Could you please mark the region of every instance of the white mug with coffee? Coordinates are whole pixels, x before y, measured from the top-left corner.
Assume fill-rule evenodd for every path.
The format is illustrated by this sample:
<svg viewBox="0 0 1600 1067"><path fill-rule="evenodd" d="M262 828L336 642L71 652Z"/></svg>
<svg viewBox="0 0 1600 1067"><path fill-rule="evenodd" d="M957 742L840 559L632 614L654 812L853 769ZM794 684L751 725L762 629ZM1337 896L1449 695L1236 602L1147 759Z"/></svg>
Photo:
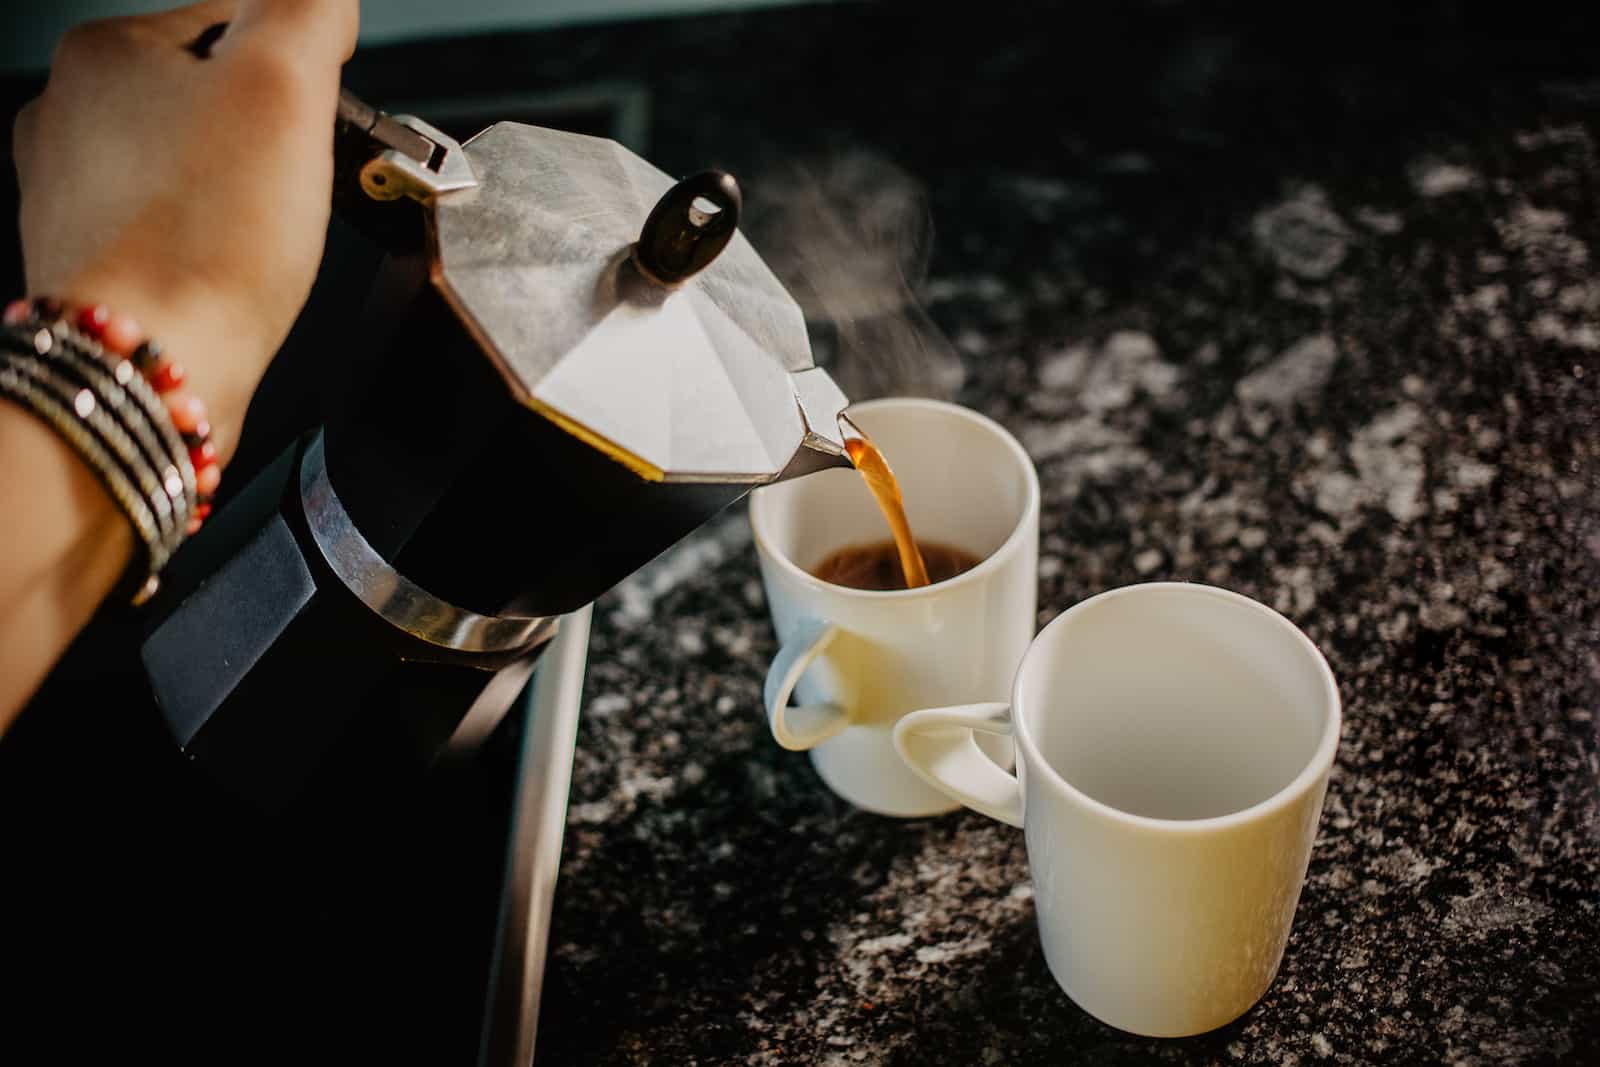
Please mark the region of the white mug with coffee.
<svg viewBox="0 0 1600 1067"><path fill-rule="evenodd" d="M1140 1035L1172 1037L1203 1033L1232 1021L1258 1001L1275 977L1291 927L1339 738L1342 711L1335 681L1323 656L1300 630L1273 610L1231 591L1184 583L1152 583L1108 591L1078 604L1044 627L1022 660L1008 702L920 710L903 717L894 733L896 748L915 773L969 807L1024 830L1045 960L1069 998L1103 1022ZM1015 777L980 755L973 736L1006 735L1017 745Z"/></svg>
<svg viewBox="0 0 1600 1067"><path fill-rule="evenodd" d="M824 581L812 572L830 555L847 546L881 543L889 536L884 518L855 471L827 471L760 489L751 495L750 516L770 611L781 646L767 677L764 699L773 736L786 748L807 751L822 780L837 794L865 810L909 818L954 810L958 803L909 770L895 753L891 731L902 714L922 706L1003 698L1036 626L1039 495L1038 477L1022 445L991 419L959 406L926 399L898 398L859 403L848 412L888 459L901 486L911 527L920 542L934 542L975 555L978 564L948 580L913 589L862 589ZM985 746L992 757L1010 766L1010 742L997 737Z"/></svg>

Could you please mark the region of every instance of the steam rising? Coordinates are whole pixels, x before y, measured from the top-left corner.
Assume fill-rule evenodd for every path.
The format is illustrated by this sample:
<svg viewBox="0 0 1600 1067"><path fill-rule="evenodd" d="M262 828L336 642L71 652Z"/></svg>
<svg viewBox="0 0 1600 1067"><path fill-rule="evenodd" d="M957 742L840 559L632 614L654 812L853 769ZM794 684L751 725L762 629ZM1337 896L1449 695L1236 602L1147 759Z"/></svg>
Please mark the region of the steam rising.
<svg viewBox="0 0 1600 1067"><path fill-rule="evenodd" d="M748 230L760 253L803 308L817 357L853 401L887 395L918 395L949 399L962 384L963 374L959 356L916 300L915 292L925 275L934 232L923 188L913 178L881 157L858 151L785 165L760 176L747 187Z"/></svg>

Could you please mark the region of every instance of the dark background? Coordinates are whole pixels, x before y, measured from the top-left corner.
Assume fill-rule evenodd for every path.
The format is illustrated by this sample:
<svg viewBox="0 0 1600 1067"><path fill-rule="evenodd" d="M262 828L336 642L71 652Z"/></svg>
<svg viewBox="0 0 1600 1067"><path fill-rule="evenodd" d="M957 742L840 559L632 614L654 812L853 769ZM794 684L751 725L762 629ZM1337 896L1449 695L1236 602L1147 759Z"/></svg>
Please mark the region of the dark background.
<svg viewBox="0 0 1600 1067"><path fill-rule="evenodd" d="M1025 215L974 214L971 182L987 174L1036 171L1086 180L1074 205L1074 254L1107 290L1142 284L1177 243L1198 240L1293 173L1315 169L1360 188L1399 172L1392 164L1529 108L1547 108L1552 118L1590 113L1586 90L1563 94L1562 82L1581 83L1596 72L1597 20L1579 4L1348 3L1322 7L1145 0L1127 4L835 4L425 41L361 49L347 67L345 84L378 106L418 112L458 138L505 117L620 138L672 174L718 167L749 176L865 148L915 176L947 175L932 182L935 274L960 263L972 244L1031 224ZM327 263L304 321L269 375L224 496L301 428L314 424L333 322L358 307L375 260L367 246L336 226ZM0 292L24 290L14 211L0 215ZM43 75L0 79L0 113L8 117L43 86ZM16 202L7 140L0 201ZM1098 180L1130 158L1141 162L1110 181ZM1123 221L1096 225L1097 214Z"/></svg>

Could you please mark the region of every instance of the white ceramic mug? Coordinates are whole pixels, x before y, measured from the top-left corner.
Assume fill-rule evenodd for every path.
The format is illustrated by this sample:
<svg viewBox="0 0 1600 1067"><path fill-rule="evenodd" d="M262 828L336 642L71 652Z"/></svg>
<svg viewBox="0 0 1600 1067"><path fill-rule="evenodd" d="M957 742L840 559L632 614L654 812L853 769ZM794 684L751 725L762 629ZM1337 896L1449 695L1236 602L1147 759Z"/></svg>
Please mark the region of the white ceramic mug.
<svg viewBox="0 0 1600 1067"><path fill-rule="evenodd" d="M763 696L775 739L788 749L807 750L820 777L837 794L867 811L906 817L939 814L959 805L906 768L894 751L891 729L903 713L930 704L1002 699L1035 629L1040 488L1035 471L1021 444L995 422L973 411L931 399L895 398L856 404L848 414L879 446L901 486L910 525L920 541L942 542L980 557L977 567L944 582L912 590L869 591L829 584L809 572L838 548L887 540L889 528L857 472L834 469L758 490L751 495L750 515L769 606L781 647L769 671ZM985 750L1010 767L1010 743L1002 738ZM790 708L793 693L804 703Z"/></svg>
<svg viewBox="0 0 1600 1067"><path fill-rule="evenodd" d="M918 711L901 719L894 740L903 759L925 779L980 812L1024 829L1044 954L1050 970L1072 1000L1105 1023L1142 1035L1172 1037L1206 1032L1238 1018L1263 995L1276 974L1291 926L1339 737L1340 701L1331 670L1309 639L1279 613L1238 594L1202 585L1152 582L1102 593L1073 607L1042 629L1021 663L1008 705L999 703ZM974 732L1010 735L1018 752L1015 778L983 758L973 743Z"/></svg>

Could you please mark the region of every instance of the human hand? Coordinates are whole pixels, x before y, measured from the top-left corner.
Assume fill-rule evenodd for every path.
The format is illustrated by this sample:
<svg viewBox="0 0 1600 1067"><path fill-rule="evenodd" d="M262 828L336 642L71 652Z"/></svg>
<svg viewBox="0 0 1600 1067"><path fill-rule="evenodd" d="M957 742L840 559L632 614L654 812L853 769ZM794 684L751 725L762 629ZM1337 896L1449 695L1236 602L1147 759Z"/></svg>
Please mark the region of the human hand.
<svg viewBox="0 0 1600 1067"><path fill-rule="evenodd" d="M208 0L169 12L88 23L69 32L58 47L44 92L18 115L14 135L20 189L23 256L29 293L80 303L102 303L139 321L188 370L188 386L207 403L225 453L234 441L252 392L306 299L321 255L330 206L333 130L341 67L354 48L358 19L357 0ZM187 48L209 25L230 24L205 59Z"/></svg>

